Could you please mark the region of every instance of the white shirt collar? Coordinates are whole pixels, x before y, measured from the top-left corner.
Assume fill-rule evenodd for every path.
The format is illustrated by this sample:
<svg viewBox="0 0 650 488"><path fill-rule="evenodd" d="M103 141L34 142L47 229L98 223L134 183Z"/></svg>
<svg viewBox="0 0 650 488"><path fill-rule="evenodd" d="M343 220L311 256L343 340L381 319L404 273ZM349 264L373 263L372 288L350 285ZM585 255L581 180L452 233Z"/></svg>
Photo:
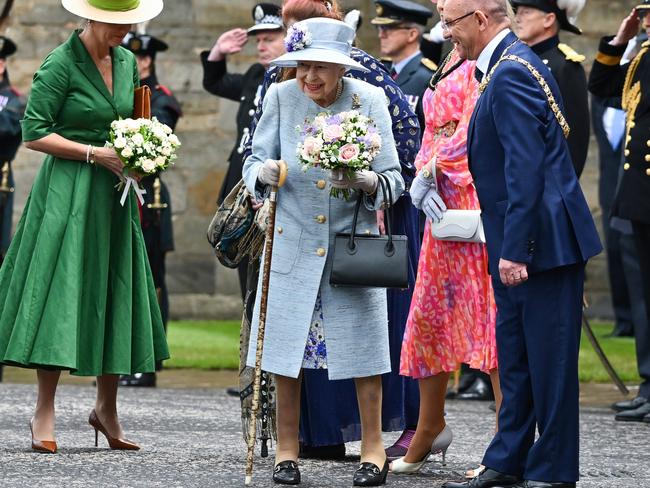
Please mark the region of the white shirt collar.
<svg viewBox="0 0 650 488"><path fill-rule="evenodd" d="M505 28L496 35L485 47L480 54L477 60L476 65L476 69L480 70L484 77L488 70L489 69L490 61L496 49L503 39L511 32L509 28Z"/></svg>
<svg viewBox="0 0 650 488"><path fill-rule="evenodd" d="M414 54L397 63L394 64L392 68L394 69L397 74L399 74L407 64L417 56L420 54L420 51L416 51Z"/></svg>

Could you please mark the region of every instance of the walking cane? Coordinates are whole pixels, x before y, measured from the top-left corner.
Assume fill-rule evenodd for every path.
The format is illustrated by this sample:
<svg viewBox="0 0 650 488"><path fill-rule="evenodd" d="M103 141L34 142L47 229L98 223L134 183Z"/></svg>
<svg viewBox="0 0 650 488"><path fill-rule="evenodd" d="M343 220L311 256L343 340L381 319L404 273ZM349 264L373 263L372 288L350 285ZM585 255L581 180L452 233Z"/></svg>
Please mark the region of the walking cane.
<svg viewBox="0 0 650 488"><path fill-rule="evenodd" d="M275 215L278 189L283 186L287 176L287 164L283 161L279 161L280 173L278 186L272 187L269 199L269 213L266 231L261 294L255 365L251 414L247 443L247 451L245 485L250 485L252 481L254 449L256 438L256 427L259 405L262 370L261 366L263 349L270 273L275 225Z"/></svg>

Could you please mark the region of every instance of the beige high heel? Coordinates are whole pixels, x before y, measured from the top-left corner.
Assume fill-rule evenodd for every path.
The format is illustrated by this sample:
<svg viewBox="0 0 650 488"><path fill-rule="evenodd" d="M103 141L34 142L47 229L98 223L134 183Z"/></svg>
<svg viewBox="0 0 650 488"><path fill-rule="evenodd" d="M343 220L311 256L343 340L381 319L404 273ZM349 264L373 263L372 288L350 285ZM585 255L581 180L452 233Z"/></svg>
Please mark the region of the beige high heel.
<svg viewBox="0 0 650 488"><path fill-rule="evenodd" d="M391 472L399 474L414 474L418 472L425 463L431 454L435 454L442 453L442 462L443 466L446 466L446 453L453 439L453 433L451 428L447 425L445 425L444 429L437 435L432 444L430 451L426 454L422 460L415 463L409 463L404 461L404 457L394 460L391 464Z"/></svg>

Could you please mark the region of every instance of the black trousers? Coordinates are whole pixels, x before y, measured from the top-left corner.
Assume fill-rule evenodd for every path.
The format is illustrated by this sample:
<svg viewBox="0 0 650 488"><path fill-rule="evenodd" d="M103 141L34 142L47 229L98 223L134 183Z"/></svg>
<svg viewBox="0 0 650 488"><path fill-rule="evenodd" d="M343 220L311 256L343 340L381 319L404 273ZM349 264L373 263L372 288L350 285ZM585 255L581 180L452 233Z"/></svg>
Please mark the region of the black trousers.
<svg viewBox="0 0 650 488"><path fill-rule="evenodd" d="M632 221L633 231L638 254L647 319L644 326L635 326L634 334L636 343L637 363L639 375L641 376L642 382L640 386L639 395L646 398L650 398L650 325L650 283L650 224L636 221Z"/></svg>

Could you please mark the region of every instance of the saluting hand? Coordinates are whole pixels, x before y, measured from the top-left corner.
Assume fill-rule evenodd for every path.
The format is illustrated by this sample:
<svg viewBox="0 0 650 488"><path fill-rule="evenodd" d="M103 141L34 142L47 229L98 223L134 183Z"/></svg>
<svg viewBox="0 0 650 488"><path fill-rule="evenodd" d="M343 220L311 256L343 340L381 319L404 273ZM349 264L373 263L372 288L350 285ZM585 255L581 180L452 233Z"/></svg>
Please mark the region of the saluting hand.
<svg viewBox="0 0 650 488"><path fill-rule="evenodd" d="M519 285L528 280L527 264L519 263L500 258L499 265L499 272L501 281L507 286L514 286Z"/></svg>
<svg viewBox="0 0 650 488"><path fill-rule="evenodd" d="M236 28L222 34L216 42L219 50L223 55L227 55L239 53L247 42L248 40L248 34L246 30L241 28Z"/></svg>
<svg viewBox="0 0 650 488"><path fill-rule="evenodd" d="M106 168L120 178L123 176L123 172L124 164L118 156L115 149L106 147L95 147L95 163Z"/></svg>
<svg viewBox="0 0 650 488"><path fill-rule="evenodd" d="M623 20L615 37L610 42L611 45L618 46L625 45L639 33L640 24L641 22L637 14L636 8L634 8L628 16Z"/></svg>

